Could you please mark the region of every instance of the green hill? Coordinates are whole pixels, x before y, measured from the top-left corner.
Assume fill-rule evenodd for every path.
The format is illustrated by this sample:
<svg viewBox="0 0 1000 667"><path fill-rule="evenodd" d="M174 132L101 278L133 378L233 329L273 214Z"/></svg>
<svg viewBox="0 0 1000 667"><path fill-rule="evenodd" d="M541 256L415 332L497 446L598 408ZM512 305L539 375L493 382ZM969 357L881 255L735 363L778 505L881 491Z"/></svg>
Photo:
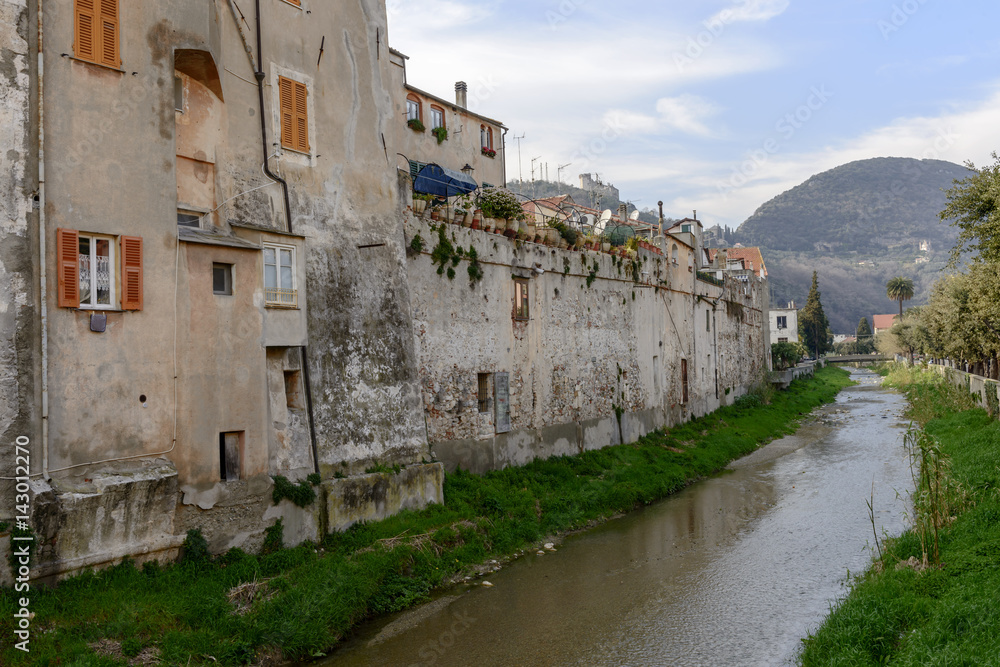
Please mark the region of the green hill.
<svg viewBox="0 0 1000 667"><path fill-rule="evenodd" d="M815 176L764 204L737 229L737 241L762 247L769 272L773 301L779 305L792 300L804 305L813 269L818 271L824 309L835 333L852 333L861 317L898 311L898 306L884 296L887 279L899 275L914 279L916 296L904 306L918 305L926 301L931 286L943 267L957 235L957 230L937 217L946 202L945 190L971 173L966 167L943 161L902 158L877 158L853 162ZM922 242L929 243L929 250L921 251Z"/></svg>
<svg viewBox="0 0 1000 667"><path fill-rule="evenodd" d="M952 186L954 180L967 177L970 173L965 167L940 160L920 160L905 158L876 158L853 162L819 174L764 204L738 228L745 243L782 251L835 253L856 252L872 255L880 255L888 252L917 253L919 241L928 240L937 248L950 249L956 236L954 228L940 222L938 215L946 201L944 191Z"/></svg>

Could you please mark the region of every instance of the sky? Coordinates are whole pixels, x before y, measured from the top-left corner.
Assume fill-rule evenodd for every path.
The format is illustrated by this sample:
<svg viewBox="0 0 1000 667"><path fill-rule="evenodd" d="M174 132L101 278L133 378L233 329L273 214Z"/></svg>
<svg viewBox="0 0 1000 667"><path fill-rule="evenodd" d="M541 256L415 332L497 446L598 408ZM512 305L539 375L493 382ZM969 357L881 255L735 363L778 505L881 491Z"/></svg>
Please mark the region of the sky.
<svg viewBox="0 0 1000 667"><path fill-rule="evenodd" d="M1000 4L994 0L699 0L656 2L649 0L387 0L390 45L409 56L408 83L451 100L456 80L469 83L469 108L507 125L507 178L530 180L533 158L536 179L547 162L549 179L578 185L580 173L597 173L639 208L653 208L662 199L667 217L685 217L695 210L706 225L738 226L762 204L813 175L852 161L875 157L931 158L985 166L1000 145Z"/></svg>

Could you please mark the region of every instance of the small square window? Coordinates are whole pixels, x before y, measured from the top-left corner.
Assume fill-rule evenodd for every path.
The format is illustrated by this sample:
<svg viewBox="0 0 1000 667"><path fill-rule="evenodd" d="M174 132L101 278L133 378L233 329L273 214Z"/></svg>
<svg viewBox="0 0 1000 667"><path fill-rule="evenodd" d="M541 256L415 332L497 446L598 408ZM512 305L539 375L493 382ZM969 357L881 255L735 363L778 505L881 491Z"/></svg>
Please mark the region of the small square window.
<svg viewBox="0 0 1000 667"><path fill-rule="evenodd" d="M178 226L192 227L196 228L200 227L201 216L195 213L184 211L177 211L177 222Z"/></svg>
<svg viewBox="0 0 1000 667"><path fill-rule="evenodd" d="M233 295L232 280L232 264L217 263L213 263L213 292L217 295Z"/></svg>

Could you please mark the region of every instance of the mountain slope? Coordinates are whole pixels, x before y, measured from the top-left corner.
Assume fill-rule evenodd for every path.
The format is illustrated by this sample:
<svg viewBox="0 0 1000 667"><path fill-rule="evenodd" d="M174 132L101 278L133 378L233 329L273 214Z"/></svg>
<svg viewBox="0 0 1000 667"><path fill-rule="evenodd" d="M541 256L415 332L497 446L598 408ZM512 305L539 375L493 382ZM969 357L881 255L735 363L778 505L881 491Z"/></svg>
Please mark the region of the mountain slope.
<svg viewBox="0 0 1000 667"><path fill-rule="evenodd" d="M937 219L946 201L944 191L952 186L954 180L967 177L971 173L966 167L939 160L919 160L907 158L876 158L849 163L819 174L764 204L740 226L738 232L743 242L782 251L835 253L856 252L868 255L916 251L919 241L928 240L937 248L950 249L956 237L956 230Z"/></svg>
<svg viewBox="0 0 1000 667"><path fill-rule="evenodd" d="M852 334L860 318L897 311L899 306L885 296L885 284L891 277L902 276L915 280L915 297L903 306L908 307L925 303L934 280L940 275L958 232L937 217L946 202L945 190L972 173L965 167L944 161L901 158L877 158L850 163L817 175L762 205L737 231L737 240L745 245L760 245L768 265L773 303L783 305L789 300L804 305L813 270L817 271L825 311L835 333ZM921 242L930 243L921 250Z"/></svg>

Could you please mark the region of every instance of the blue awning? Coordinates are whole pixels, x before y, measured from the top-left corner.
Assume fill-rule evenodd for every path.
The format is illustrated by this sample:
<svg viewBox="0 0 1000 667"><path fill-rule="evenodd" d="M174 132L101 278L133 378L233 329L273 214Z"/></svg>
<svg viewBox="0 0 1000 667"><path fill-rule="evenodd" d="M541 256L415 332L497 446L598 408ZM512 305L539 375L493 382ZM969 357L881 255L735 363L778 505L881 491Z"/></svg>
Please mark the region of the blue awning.
<svg viewBox="0 0 1000 667"><path fill-rule="evenodd" d="M476 181L462 172L444 168L436 164L428 164L421 169L414 182L414 191L422 193L431 194L444 197L449 197L472 192L478 188Z"/></svg>

